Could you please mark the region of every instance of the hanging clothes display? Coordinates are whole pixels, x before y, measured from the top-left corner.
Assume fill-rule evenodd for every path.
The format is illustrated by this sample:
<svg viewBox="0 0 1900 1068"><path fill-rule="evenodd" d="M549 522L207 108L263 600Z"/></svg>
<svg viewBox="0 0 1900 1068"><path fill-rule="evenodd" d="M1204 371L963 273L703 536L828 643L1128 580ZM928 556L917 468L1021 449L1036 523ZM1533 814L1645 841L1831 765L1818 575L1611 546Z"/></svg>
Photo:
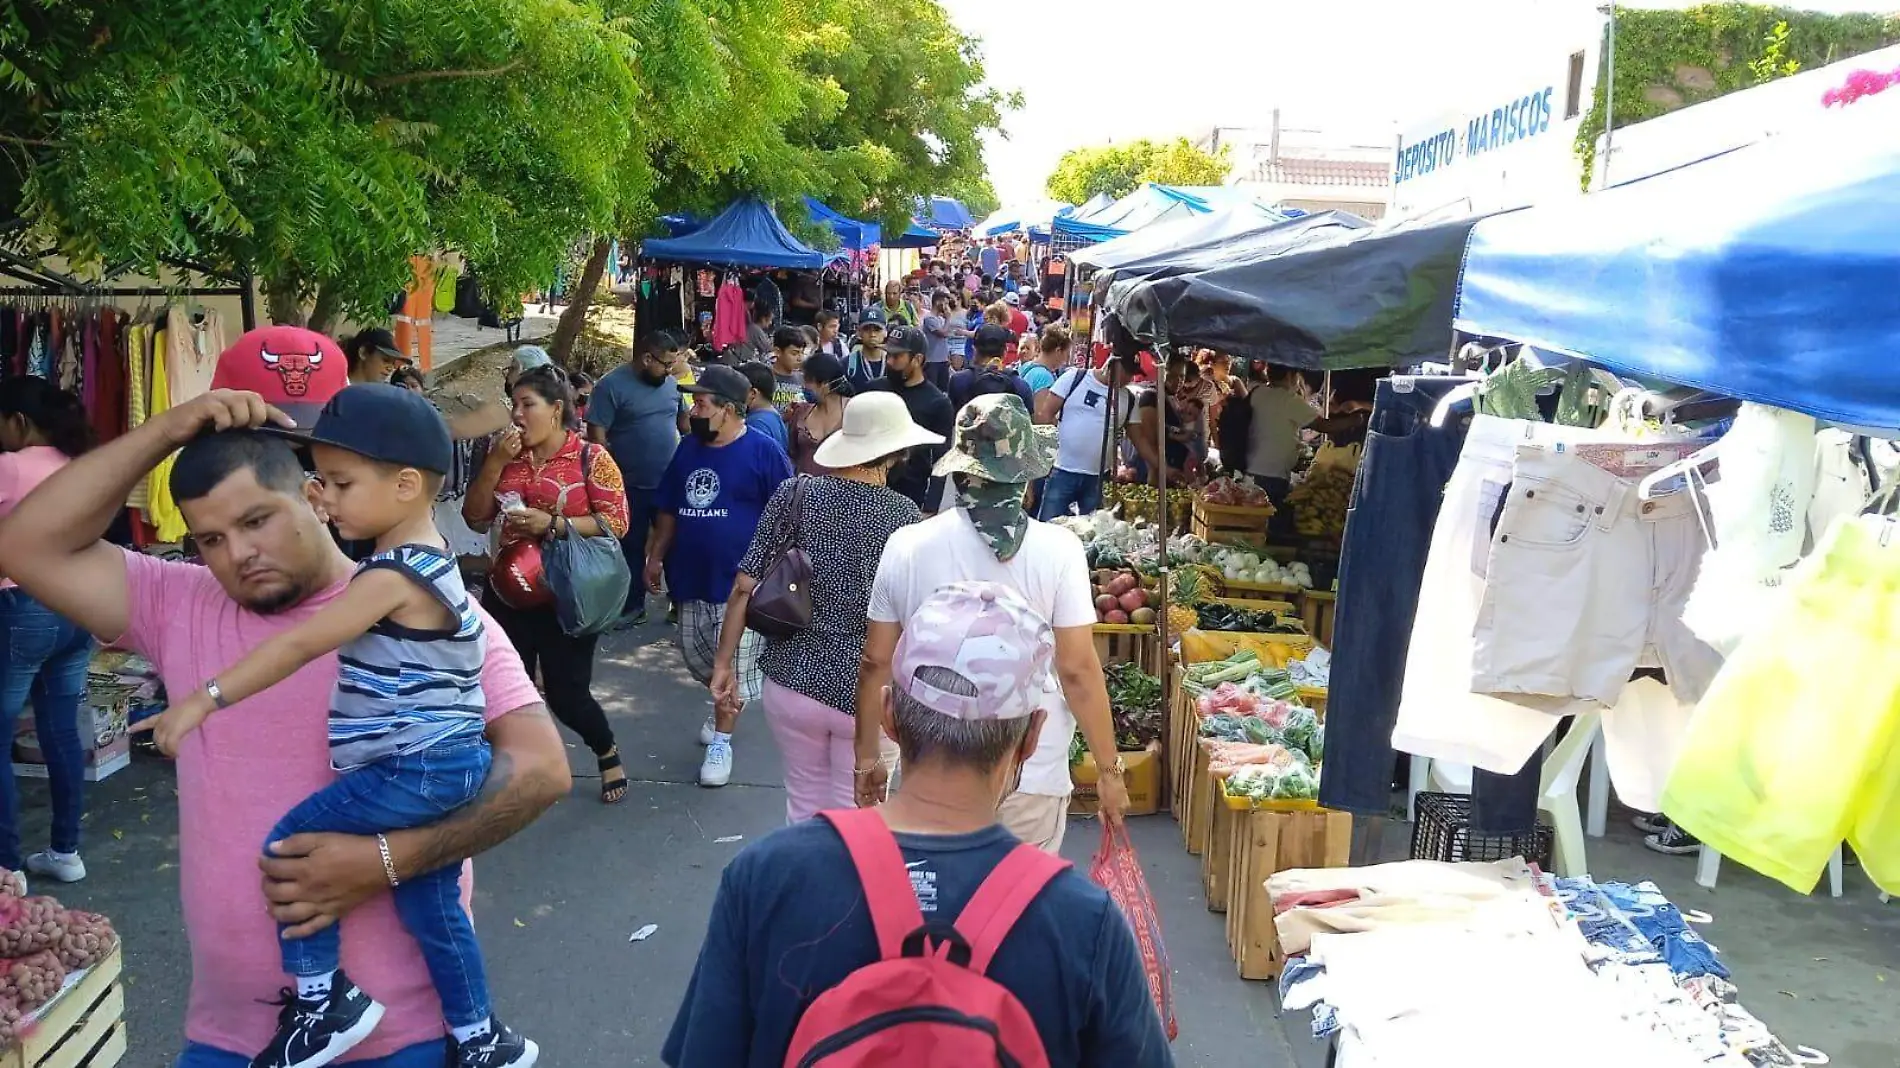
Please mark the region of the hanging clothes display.
<svg viewBox="0 0 1900 1068"><path fill-rule="evenodd" d="M1869 877L1884 891L1900 894L1900 659L1892 655L1900 640L1900 535L1892 518L1871 516L1838 521L1813 554L1796 567L1777 611L1755 622L1698 707L1664 794L1662 810L1704 844L1804 894L1811 891L1843 838L1852 845Z"/></svg>
<svg viewBox="0 0 1900 1068"><path fill-rule="evenodd" d="M1406 657L1433 529L1469 423L1469 416L1456 417L1442 426L1431 426L1431 416L1445 394L1475 380L1467 378L1394 376L1379 382L1342 545L1333 651L1335 660L1354 669L1333 674L1328 699L1329 750L1318 798L1325 807L1369 816L1388 813L1397 755L1390 742L1399 707ZM1473 780L1474 806L1488 824L1510 826L1535 801L1538 768L1506 777L1479 770Z"/></svg>
<svg viewBox="0 0 1900 1068"><path fill-rule="evenodd" d="M144 510L147 521L154 527L158 540L164 543L181 542L188 530L169 488L169 476L176 457L175 453L169 455L154 468L147 478L147 500ZM153 344L153 359L150 382L151 395L148 418L158 416L173 406L170 390L171 366L174 356L170 343L172 334L171 324L167 321L155 332Z"/></svg>

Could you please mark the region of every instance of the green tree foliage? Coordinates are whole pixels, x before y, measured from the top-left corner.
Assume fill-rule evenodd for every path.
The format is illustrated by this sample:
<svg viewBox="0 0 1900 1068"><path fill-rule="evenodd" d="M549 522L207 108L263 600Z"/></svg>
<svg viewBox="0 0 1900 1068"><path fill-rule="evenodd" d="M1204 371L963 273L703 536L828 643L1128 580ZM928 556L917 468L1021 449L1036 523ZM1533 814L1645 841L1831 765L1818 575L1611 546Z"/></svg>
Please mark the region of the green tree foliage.
<svg viewBox="0 0 1900 1068"><path fill-rule="evenodd" d="M1159 143L1144 139L1126 144L1076 148L1064 153L1046 184L1051 196L1078 205L1100 193L1119 199L1147 182L1177 185L1222 185L1231 169L1229 146L1223 146L1215 153L1204 152L1182 137Z"/></svg>
<svg viewBox="0 0 1900 1068"><path fill-rule="evenodd" d="M1582 164L1581 181L1585 190L1593 185L1597 148L1610 116L1618 129L1685 106L1900 42L1900 17L1871 14L1828 14L1748 3L1714 3L1676 11L1618 6L1615 24L1614 103L1608 107L1608 79L1598 77L1593 100L1577 132L1574 149Z"/></svg>
<svg viewBox="0 0 1900 1068"><path fill-rule="evenodd" d="M658 54L642 50L639 146L645 157L629 164L628 172L654 175L649 189L623 198L615 232L633 237L653 234L659 216L679 212L708 216L743 194L757 194L773 204L786 225L817 246L833 247L836 238L809 225L801 197L811 195L848 215L903 226L917 198L941 192L996 200L983 171L980 140L1018 100L987 87L978 43L958 31L935 0L620 0L623 14ZM568 352L591 302L610 248L604 236L597 240L550 348L558 357Z"/></svg>
<svg viewBox="0 0 1900 1068"><path fill-rule="evenodd" d="M0 210L25 217L81 266L152 266L161 256L187 256L256 273L278 309L313 300L324 318L339 310L372 320L409 278L408 256L445 247L462 251L497 295L518 293L547 278L575 234L610 224L632 178L622 168L632 141L637 40L630 27L577 0L197 0L185 6L118 0L0 0L0 122L8 149L0 166Z"/></svg>

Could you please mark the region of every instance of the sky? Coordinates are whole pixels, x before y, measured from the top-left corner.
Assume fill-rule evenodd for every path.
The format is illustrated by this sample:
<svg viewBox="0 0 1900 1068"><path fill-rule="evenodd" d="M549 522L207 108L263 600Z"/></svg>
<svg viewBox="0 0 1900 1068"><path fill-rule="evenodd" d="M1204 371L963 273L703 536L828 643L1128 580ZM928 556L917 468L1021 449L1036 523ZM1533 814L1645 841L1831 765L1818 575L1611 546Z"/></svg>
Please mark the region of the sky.
<svg viewBox="0 0 1900 1068"><path fill-rule="evenodd" d="M1006 205L1044 197L1044 181L1067 148L1144 137L1201 136L1214 127L1266 127L1276 105L1286 126L1324 129L1357 144L1391 144L1400 128L1436 111L1465 106L1475 85L1489 86L1537 63L1546 68L1584 45L1598 0L1329 0L1320 3L1280 0L939 0L960 29L982 40L990 84L1024 93L1025 107L1006 118L1005 135L986 144L986 158L999 196ZM1794 6L1825 12L1900 8L1900 0L1797 0ZM1683 7L1686 3L1650 1L1640 7Z"/></svg>

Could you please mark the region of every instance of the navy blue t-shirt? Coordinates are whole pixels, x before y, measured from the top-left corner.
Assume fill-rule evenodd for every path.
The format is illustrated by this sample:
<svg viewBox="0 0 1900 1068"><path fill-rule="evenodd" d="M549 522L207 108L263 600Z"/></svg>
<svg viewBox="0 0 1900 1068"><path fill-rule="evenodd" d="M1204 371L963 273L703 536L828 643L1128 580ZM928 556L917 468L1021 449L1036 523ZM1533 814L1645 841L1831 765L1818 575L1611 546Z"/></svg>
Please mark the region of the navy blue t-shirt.
<svg viewBox="0 0 1900 1068"><path fill-rule="evenodd" d="M865 897L843 842L827 821L814 819L775 832L744 849L725 869L698 962L661 1057L672 1068L780 1068L799 1020L815 998L879 956ZM1166 1068L1174 1064L1159 1015L1154 1008L1133 934L1107 893L1071 869L1046 886L1002 943L986 974L1014 993L1035 1023L1052 1067ZM999 825L974 834L950 836L897 835L925 918L955 919L990 871L1018 842Z"/></svg>
<svg viewBox="0 0 1900 1068"><path fill-rule="evenodd" d="M714 447L689 436L681 441L656 490L655 508L677 516L675 536L665 564L668 588L675 600L723 603L728 599L737 570L754 536L762 511L779 484L794 475L788 454L766 434L749 429L727 445Z"/></svg>

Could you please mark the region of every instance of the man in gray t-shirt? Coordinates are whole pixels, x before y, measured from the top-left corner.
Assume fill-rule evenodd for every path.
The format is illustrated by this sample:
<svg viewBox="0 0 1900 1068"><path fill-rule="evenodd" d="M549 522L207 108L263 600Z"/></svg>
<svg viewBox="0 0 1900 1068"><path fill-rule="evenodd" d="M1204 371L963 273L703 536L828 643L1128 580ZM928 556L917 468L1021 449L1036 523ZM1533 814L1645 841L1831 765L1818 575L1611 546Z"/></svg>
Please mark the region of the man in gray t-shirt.
<svg viewBox="0 0 1900 1068"><path fill-rule="evenodd" d="M968 331L954 321L952 300L947 291L939 291L933 296L931 313L922 318L922 326L925 342L925 377L941 390L948 390L951 368L951 338L968 336Z"/></svg>
<svg viewBox="0 0 1900 1068"><path fill-rule="evenodd" d="M623 552L637 576L644 567L647 536L652 523L655 491L687 426L686 413L691 403L668 372L673 351L684 346L684 342L669 331L658 331L637 341L631 360L604 375L596 385L587 409L587 440L606 446L623 475L629 507L629 527L622 541ZM645 584L635 581L629 591L622 622L633 626L645 620Z"/></svg>

